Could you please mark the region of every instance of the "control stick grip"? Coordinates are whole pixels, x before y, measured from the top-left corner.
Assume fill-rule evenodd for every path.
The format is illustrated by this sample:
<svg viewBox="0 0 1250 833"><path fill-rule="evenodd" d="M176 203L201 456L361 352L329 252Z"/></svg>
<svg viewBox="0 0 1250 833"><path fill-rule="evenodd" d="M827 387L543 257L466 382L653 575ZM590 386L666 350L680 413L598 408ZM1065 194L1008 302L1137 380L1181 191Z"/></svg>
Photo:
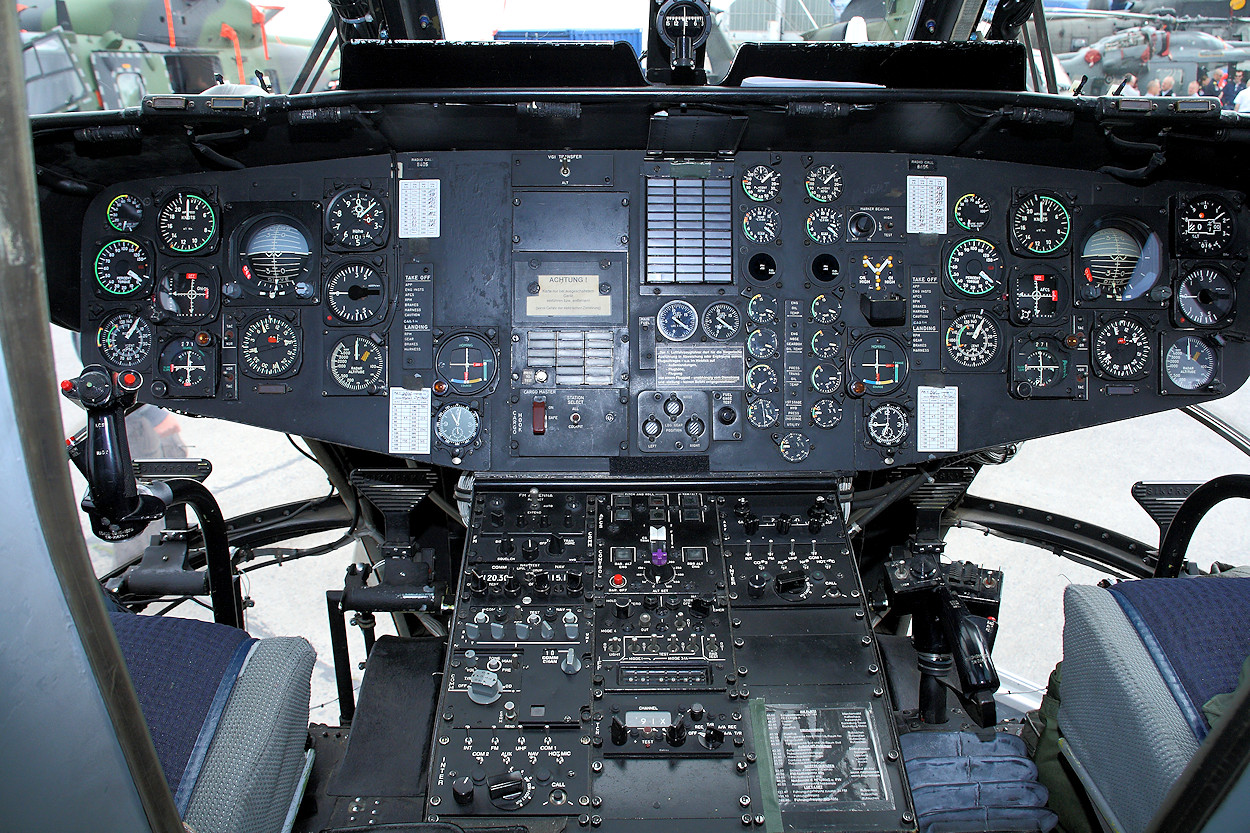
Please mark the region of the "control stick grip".
<svg viewBox="0 0 1250 833"><path fill-rule="evenodd" d="M125 423L126 406L134 396L116 387L109 372L96 364L85 368L79 377L62 383L62 391L69 398L79 403L87 411L87 427L81 468L88 483L95 512L115 522L129 517L139 509L140 503L128 442Z"/></svg>

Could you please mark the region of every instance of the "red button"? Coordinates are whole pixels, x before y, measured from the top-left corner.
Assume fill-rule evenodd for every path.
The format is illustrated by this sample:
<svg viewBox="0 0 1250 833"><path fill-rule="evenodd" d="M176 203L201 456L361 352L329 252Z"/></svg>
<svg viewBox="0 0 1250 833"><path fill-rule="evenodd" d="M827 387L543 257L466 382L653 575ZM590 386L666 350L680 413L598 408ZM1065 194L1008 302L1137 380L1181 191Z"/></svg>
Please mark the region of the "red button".
<svg viewBox="0 0 1250 833"><path fill-rule="evenodd" d="M614 588L621 588L625 586L626 580L622 574L614 574L609 581L610 585Z"/></svg>

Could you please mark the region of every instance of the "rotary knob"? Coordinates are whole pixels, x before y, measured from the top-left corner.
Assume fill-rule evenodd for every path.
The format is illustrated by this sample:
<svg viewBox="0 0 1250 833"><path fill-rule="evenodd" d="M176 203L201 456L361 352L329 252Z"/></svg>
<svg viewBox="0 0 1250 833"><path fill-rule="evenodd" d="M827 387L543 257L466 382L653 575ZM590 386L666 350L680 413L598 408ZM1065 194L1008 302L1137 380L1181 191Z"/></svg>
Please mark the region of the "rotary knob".
<svg viewBox="0 0 1250 833"><path fill-rule="evenodd" d="M484 595L487 590L487 583L484 577L476 570L471 570L468 575L467 582L469 591L474 595Z"/></svg>
<svg viewBox="0 0 1250 833"><path fill-rule="evenodd" d="M545 596L549 593L550 587L550 575L544 570L540 570L533 575L531 582L532 587L536 595Z"/></svg>
<svg viewBox="0 0 1250 833"><path fill-rule="evenodd" d="M759 599L763 597L771 579L767 573L755 573L748 577L747 582L747 589L749 597L753 599Z"/></svg>
<svg viewBox="0 0 1250 833"><path fill-rule="evenodd" d="M554 555L559 555L563 553L565 548L565 542L561 536L554 536L549 539L547 546L548 553Z"/></svg>
<svg viewBox="0 0 1250 833"><path fill-rule="evenodd" d="M758 516L753 513L748 513L742 520L744 533L749 536L755 535L758 531L760 526L760 520Z"/></svg>
<svg viewBox="0 0 1250 833"><path fill-rule="evenodd" d="M458 805L465 806L471 805L474 800L474 786L472 780L469 776L463 776L453 781L453 796L455 801Z"/></svg>
<svg viewBox="0 0 1250 833"><path fill-rule="evenodd" d="M570 570L566 572L565 578L566 590L569 595L577 595L581 593L584 587L583 576L581 572L576 570Z"/></svg>
<svg viewBox="0 0 1250 833"><path fill-rule="evenodd" d="M776 520L776 529L778 534L788 534L791 528L794 519L787 513L781 513Z"/></svg>
<svg viewBox="0 0 1250 833"><path fill-rule="evenodd" d="M515 597L519 595L522 589L522 582L516 573L510 572L506 577L503 584L504 593L508 596Z"/></svg>
<svg viewBox="0 0 1250 833"><path fill-rule="evenodd" d="M696 616L704 619L712 613L714 605L714 600L710 595L705 595L693 599L690 603L691 612Z"/></svg>

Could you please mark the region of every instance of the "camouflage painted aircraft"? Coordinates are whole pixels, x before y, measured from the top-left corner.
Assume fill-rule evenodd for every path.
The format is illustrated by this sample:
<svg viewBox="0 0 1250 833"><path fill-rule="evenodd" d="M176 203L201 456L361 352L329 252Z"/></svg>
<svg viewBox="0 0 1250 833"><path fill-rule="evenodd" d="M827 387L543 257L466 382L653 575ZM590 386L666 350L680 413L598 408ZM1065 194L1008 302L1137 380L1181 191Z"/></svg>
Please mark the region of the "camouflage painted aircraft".
<svg viewBox="0 0 1250 833"><path fill-rule="evenodd" d="M311 40L271 36L265 26L283 7L252 4L246 0L41 0L36 4L18 4L27 82L28 110L33 113L123 108L137 105L144 95L163 93L199 93L215 83L217 75L232 83L257 84L256 72L261 71L270 90L285 93L298 75L311 47ZM320 74L314 89L331 87L337 75L337 52Z"/></svg>

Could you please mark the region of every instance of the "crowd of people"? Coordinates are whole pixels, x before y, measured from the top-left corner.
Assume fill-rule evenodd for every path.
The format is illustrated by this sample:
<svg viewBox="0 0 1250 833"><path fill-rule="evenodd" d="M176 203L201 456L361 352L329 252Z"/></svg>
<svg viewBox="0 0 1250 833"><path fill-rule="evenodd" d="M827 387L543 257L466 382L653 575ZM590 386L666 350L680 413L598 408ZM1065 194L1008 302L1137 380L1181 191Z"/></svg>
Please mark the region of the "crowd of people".
<svg viewBox="0 0 1250 833"><path fill-rule="evenodd" d="M1185 95L1220 98L1222 108L1240 113L1250 113L1250 95L1245 74L1241 69L1226 70L1217 68L1210 73L1202 72L1197 79L1189 82ZM1180 94L1175 90L1175 78L1170 75L1149 80L1144 90L1140 89L1138 77L1129 75L1118 94L1128 96L1172 96Z"/></svg>

